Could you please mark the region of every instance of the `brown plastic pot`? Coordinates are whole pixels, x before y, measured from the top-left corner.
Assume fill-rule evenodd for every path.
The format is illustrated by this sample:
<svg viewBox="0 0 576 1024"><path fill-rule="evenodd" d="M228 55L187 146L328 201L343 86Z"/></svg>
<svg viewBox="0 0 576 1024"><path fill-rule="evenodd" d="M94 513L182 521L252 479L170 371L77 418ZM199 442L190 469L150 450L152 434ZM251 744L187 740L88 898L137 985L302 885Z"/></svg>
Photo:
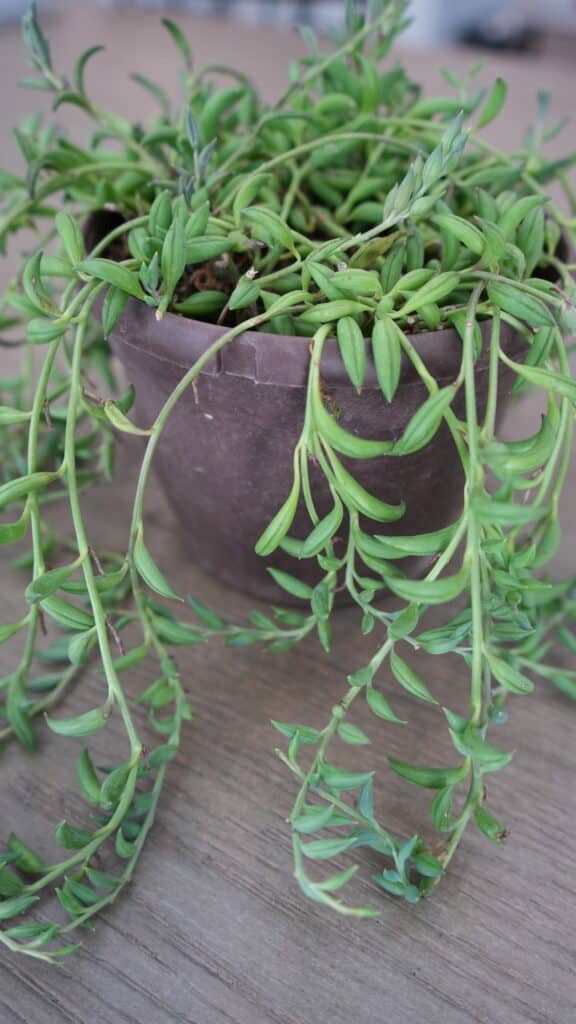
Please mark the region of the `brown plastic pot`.
<svg viewBox="0 0 576 1024"><path fill-rule="evenodd" d="M246 331L216 356L177 404L158 447L155 468L168 499L183 528L184 545L196 564L228 585L262 599L286 600L266 570L270 564L315 582L319 575L314 560L297 563L281 551L264 560L253 552L256 541L289 492L292 480L292 453L302 428L310 351L308 339ZM223 328L170 314L158 323L151 308L131 299L112 334L111 343L136 391L134 418L142 426L150 425L180 379L203 352L222 334ZM395 524L378 524L378 533L412 534L440 529L455 519L463 503L463 473L452 438L445 423L424 450L402 458L385 457L353 463L353 474L368 491L390 503L406 502L405 516ZM334 339L326 343L321 366L322 379L340 413L339 422L344 429L367 439L397 439L428 393L407 358L403 362L400 384L393 402L387 403L380 392L369 350L365 385L360 397L349 381ZM438 383L445 386L457 377L463 346L455 329L412 335L411 342ZM476 365L478 411L482 416L487 399L488 323L480 325L485 344ZM320 516L331 509L331 501L321 474L312 466L314 494ZM505 325L501 344L511 356L520 357L526 348L521 336ZM502 363L500 371L500 410L514 377ZM290 534L303 537L311 530L306 514L301 508ZM457 416L465 415L462 388L453 404Z"/></svg>

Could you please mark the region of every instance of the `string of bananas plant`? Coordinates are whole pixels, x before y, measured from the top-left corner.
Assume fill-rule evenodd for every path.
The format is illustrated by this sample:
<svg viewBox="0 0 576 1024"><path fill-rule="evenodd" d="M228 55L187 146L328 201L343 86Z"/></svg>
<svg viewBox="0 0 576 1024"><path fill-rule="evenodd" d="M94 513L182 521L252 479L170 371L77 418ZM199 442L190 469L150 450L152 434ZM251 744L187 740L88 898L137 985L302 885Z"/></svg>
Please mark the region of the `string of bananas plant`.
<svg viewBox="0 0 576 1024"><path fill-rule="evenodd" d="M484 775L504 767L512 756L487 739L488 729L505 720L508 697L530 693L536 675L576 698L576 673L557 666L555 645L576 651L576 583L550 581L541 573L560 543L558 506L569 468L576 394L565 338L576 325L570 244L576 230L576 199L567 176L576 159L547 160L542 147L562 126L548 123L548 97L540 96L538 121L522 150L503 154L477 133L503 109L507 88L499 78L489 92L446 71L450 95L428 98L387 55L406 18L404 0L370 0L364 13L348 2L345 33L325 52L311 31L303 30L310 53L290 70L290 85L275 107L264 104L247 77L219 66L195 71L188 42L174 22L163 22L183 60L181 103L177 110L155 81L134 76L160 105L151 124L130 123L92 103L84 78L100 46L83 52L69 79L56 72L33 4L22 22L35 74L25 85L52 93L54 112L70 104L83 110L94 126L86 144L71 142L54 124L29 116L14 133L27 172L1 175L0 239L3 246L21 233L28 251L0 302L2 345L22 354L18 373L0 379L0 544L20 544L15 563L27 574L20 618L0 627L0 643L21 644L19 665L0 685L0 737L33 749L39 721L63 738L92 736L120 717L127 746L116 764L98 768L87 746L78 759L78 784L90 809L89 826L62 820L54 830L63 858L53 865L11 833L0 851L0 939L9 949L51 962L74 950L82 927L115 900L132 877L158 808L167 765L177 752L190 711L172 649L222 636L230 647L260 643L283 652L316 630L323 647L330 648L334 599L342 587L356 605L372 656L345 680L323 727L276 722L287 746L279 754L297 783L290 819L296 877L305 895L344 914L366 917L379 911L352 905L344 893L359 865L318 875L316 865L363 846L382 856L377 886L412 903L428 892L445 870L470 823L497 842L506 831L485 804ZM308 610L255 611L247 625L232 625L191 597L188 616L172 612L175 595L147 547L143 504L154 454L170 413L190 390L204 365L243 331L258 330L311 338L306 408L285 501L256 544L278 584ZM353 721L353 705L362 701L390 730L403 727L381 685L383 670L417 701L437 702L411 664L412 651L459 657L470 688L468 714L438 707L439 728L448 728L456 756L452 767L389 762L399 776L434 793L429 813L443 841L431 851L420 836L399 839L378 822L373 809L373 772L339 767L336 739L360 748L370 740ZM134 391L116 392L107 340L131 297L150 306L159 320L169 311L223 325L220 337L186 373L151 426L139 427L129 417ZM449 427L465 478L460 515L444 529L415 536L386 532L405 512L365 491L353 475L356 460L406 457L429 444L443 423ZM324 392L320 370L323 345L335 335L352 385L361 390L370 347L384 404L393 400L406 358L429 394L398 440L366 440L343 429ZM92 485L112 476L116 438L127 431L146 437L126 552L98 552L91 541L84 511ZM506 443L496 433L500 365L513 371L516 391L531 386L546 399L541 427L532 437ZM454 382L440 386L410 340L415 332L453 326L462 339L461 367ZM123 681L126 671L149 657L158 663L158 679L139 697L158 741L146 752ZM98 664L105 680L101 705L71 719L58 706L87 663ZM312 460L326 478L334 506L319 518L310 479ZM489 352L489 394L481 415L475 385L477 358L484 348ZM526 357L513 360L501 342L507 324L524 338ZM52 531L49 512L56 501L69 512L70 530L60 538ZM107 229L95 240L84 228L93 211L106 211ZM321 580L312 588L298 576L300 560L316 561ZM296 510L303 501L310 521L307 537L290 534ZM414 579L403 568L408 557L427 558L428 572ZM294 575L273 568L279 547L294 557ZM545 187L558 181L566 203L551 202ZM443 621L432 628L423 621L433 605ZM127 649L122 636L138 627L141 639ZM62 907L39 915L51 893ZM59 631L56 641L44 634L50 620ZM337 536L348 538L344 554L337 553ZM464 417L455 412L456 397L463 396Z"/></svg>

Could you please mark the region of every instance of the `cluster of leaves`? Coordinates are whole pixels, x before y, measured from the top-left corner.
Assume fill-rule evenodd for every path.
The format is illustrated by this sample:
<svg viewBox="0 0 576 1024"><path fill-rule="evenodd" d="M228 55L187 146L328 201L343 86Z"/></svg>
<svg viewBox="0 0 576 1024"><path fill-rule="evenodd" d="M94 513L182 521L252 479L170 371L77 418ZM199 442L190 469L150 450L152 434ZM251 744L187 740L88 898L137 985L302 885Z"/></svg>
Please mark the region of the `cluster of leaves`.
<svg viewBox="0 0 576 1024"><path fill-rule="evenodd" d="M37 76L26 84L53 93L55 107L80 106L97 126L84 147L28 118L15 135L28 169L23 177L3 174L0 244L22 229L34 229L38 243L1 300L3 344L22 346L22 369L15 379L0 379L1 508L15 507L17 517L0 524L1 544L31 539L31 551L17 560L30 574L23 618L0 628L0 642L24 637L18 669L0 683L5 730L32 747L35 715L50 710L90 658L98 657L107 688L102 705L73 718L48 717L49 728L62 736L85 737L102 730L113 712L122 718L130 751L121 763L97 770L87 749L79 758L79 782L94 815L92 830L62 822L55 837L71 856L50 866L13 836L0 858L0 940L11 948L49 960L69 951L66 938L117 896L133 871L158 806L167 762L175 755L189 710L172 649L222 635L229 647L261 643L280 653L313 631L329 650L336 590L343 586L360 610L362 634L379 638L371 660L351 675L324 728L276 722L289 747L281 756L300 783L291 817L296 876L305 894L346 914L371 915L335 896L354 876L355 866L318 881L308 876L307 860L328 860L367 846L392 862L375 880L383 889L412 903L441 876L471 821L495 841L506 831L485 807L484 776L508 764L511 755L486 741L487 726L504 721L506 697L530 692L534 672L576 697L576 675L547 661L553 636L575 651L576 594L572 582L551 584L539 575L559 544L558 504L570 461L576 391L563 338L575 326L574 287L562 245L576 228L576 204L565 172L576 160L548 161L540 148L561 126L547 127L545 98L524 150L504 155L475 134L502 110L507 86L499 79L488 93L447 73L454 95L426 99L401 68L380 69L405 16L402 0L371 0L366 16L347 3L347 32L329 53L306 31L309 55L292 68L290 88L274 108L265 107L248 79L231 71L232 88L214 86L211 67L194 74L188 43L175 24L164 22L184 61L183 102L178 112L155 82L134 76L160 103L161 113L147 128L96 108L86 91L85 70L99 46L81 55L70 81L57 75L33 5L23 24ZM146 546L143 502L154 452L173 408L212 357L245 329L312 338L305 413L288 497L255 545L266 560L280 547L295 559L294 575L269 567L279 588L309 604L309 611L254 612L248 626L234 627L193 599L194 622L177 618L156 599L179 600ZM437 700L411 663L413 650L460 656L470 683L469 713L442 708L458 763L431 767L389 760L402 779L435 792L430 815L444 842L433 854L420 836L400 840L378 824L373 807L373 773L339 768L328 749L335 739L356 747L371 742L349 714L359 696L376 719L401 727L382 679L384 668L403 691L434 706ZM186 373L151 426L131 421L132 388L118 397L108 362L107 341L130 299L145 302L162 319L168 312L222 323L222 335ZM366 491L353 474L356 460L403 458L427 448L445 424L466 479L459 517L444 529L418 536L385 532L406 510ZM372 357L385 406L395 398L404 366L410 365L429 393L398 439L367 440L345 430L321 378L322 346L334 334L351 383L360 392ZM124 433L142 434L146 445L133 506L128 551L99 557L89 541L80 501L83 490L113 471L114 438ZM517 389L534 385L547 399L541 428L529 438L507 443L496 436L500 366L514 374ZM454 382L440 387L411 340L414 333L452 325L462 338L462 364ZM147 755L120 677L147 657L157 658L160 676L140 698L162 743ZM67 916L65 924L12 923L49 891L56 891ZM48 529L47 505L65 495L73 529L63 548ZM310 462L321 469L333 501L329 513L319 516L310 473ZM524 362L511 360L502 342L502 325L511 325L527 342ZM486 347L489 383L486 409L478 409L475 376ZM93 861L106 845L114 849L122 868L103 874ZM565 190L569 213L550 201L542 186L556 177ZM315 561L320 581L312 588L297 575L298 560ZM298 507L306 508L311 526L306 538L290 534ZM443 624L429 629L423 620L430 606L446 610ZM126 651L121 632L137 624L141 643ZM411 558L427 560L427 574L415 580L406 567ZM55 644L42 640L46 617L63 632ZM381 597L391 593L399 600L395 612L381 608ZM49 675L36 676L39 659L52 664ZM90 240L90 213L103 230Z"/></svg>

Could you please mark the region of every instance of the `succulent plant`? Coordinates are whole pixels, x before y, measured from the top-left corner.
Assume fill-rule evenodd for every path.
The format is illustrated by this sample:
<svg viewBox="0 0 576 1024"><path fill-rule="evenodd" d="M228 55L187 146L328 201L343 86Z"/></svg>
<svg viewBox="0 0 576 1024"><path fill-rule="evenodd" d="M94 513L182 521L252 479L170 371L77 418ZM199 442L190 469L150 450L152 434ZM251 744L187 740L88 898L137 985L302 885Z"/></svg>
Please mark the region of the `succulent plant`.
<svg viewBox="0 0 576 1024"><path fill-rule="evenodd" d="M14 133L27 169L23 175L1 174L0 245L22 232L27 252L0 303L1 344L18 347L23 359L14 377L0 379L0 509L0 544L29 544L15 560L26 575L20 619L0 627L0 642L21 643L19 667L0 683L0 736L33 748L39 716L61 737L89 737L106 727L111 714L122 719L128 748L115 765L99 769L86 746L78 760L78 782L92 813L89 826L63 821L55 829L64 859L51 865L12 834L0 856L0 939L8 948L50 961L71 952L79 928L115 900L133 874L159 805L166 768L178 749L191 714L171 648L223 637L229 647L261 643L280 653L314 632L330 648L336 590L343 588L355 605L371 656L348 677L323 726L274 722L287 744L279 754L298 786L290 819L297 881L307 896L340 912L364 918L379 910L356 906L343 895L359 864L318 877L313 865L364 846L382 856L377 886L412 903L428 892L445 871L469 824L499 842L507 831L486 806L484 779L513 756L486 738L506 716L508 698L531 692L537 676L576 698L576 674L558 665L553 644L576 650L576 581L551 582L542 572L561 540L557 509L571 458L576 390L565 339L576 323L570 246L576 227L576 202L566 173L576 159L549 160L542 146L561 126L547 123L547 99L540 96L538 122L521 151L504 154L480 133L505 105L507 88L499 78L489 92L446 72L451 95L427 98L388 53L406 18L402 0L371 0L364 15L348 2L345 32L325 51L311 30L302 30L310 53L290 70L290 84L279 102L269 107L244 75L222 67L194 70L188 42L174 22L163 22L184 62L179 108L151 78L134 76L159 102L160 112L150 125L132 124L92 103L85 79L100 46L82 53L69 80L56 71L33 4L23 22L35 75L24 84L50 92L59 118L68 104L83 109L94 124L87 143L77 144L37 117L27 118ZM311 338L306 410L284 502L256 544L279 587L302 602L302 609L255 611L247 624L232 624L191 596L185 613L148 547L143 507L153 457L170 414L214 354L248 329ZM438 729L448 729L455 752L454 765L429 767L388 759L398 776L434 792L430 817L442 840L431 850L423 838L393 836L374 816L372 771L339 767L336 740L360 748L370 739L351 719L359 701L391 730L403 727L394 709L394 685L430 705L437 700L411 663L413 651L459 658L471 692L466 716L438 706ZM118 393L107 341L131 297L150 306L159 320L168 312L222 325L221 336L184 375L153 424L142 427L130 418L134 389ZM367 492L353 475L356 459L404 458L426 447L444 424L449 429L464 476L462 507L454 523L430 533L403 536L386 530L405 510ZM321 356L327 338L335 335L351 383L361 392L371 352L385 406L396 394L404 358L429 393L397 440L368 440L344 430L322 387ZM113 477L116 438L126 432L146 438L125 552L97 552L84 513L93 484ZM498 380L502 364L512 371L516 392L532 386L544 395L545 411L535 435L511 442L497 436ZM411 342L411 335L452 326L462 339L462 362L456 380L440 387ZM106 682L102 705L70 719L59 707L65 692L89 663L99 664ZM145 658L157 659L159 678L140 698L157 739L152 749L137 727L122 675ZM331 512L319 518L310 479L311 460L324 476L333 500ZM484 349L489 357L488 401L481 414L476 397L475 363ZM56 892L64 919L38 923L33 913L41 897ZM500 338L510 324L526 344L524 359L511 358ZM56 500L68 511L70 526L57 536L46 513ZM309 513L308 536L290 534L299 501ZM315 560L320 580L313 588L299 576L300 560ZM293 575L273 567L279 547L295 558ZM426 575L413 579L404 560L427 558ZM139 643L126 649L122 635L129 625L140 629ZM548 198L551 181L561 184L566 208ZM48 621L58 629L57 640L44 634ZM433 606L440 626L424 621ZM381 688L386 667L394 684Z"/></svg>

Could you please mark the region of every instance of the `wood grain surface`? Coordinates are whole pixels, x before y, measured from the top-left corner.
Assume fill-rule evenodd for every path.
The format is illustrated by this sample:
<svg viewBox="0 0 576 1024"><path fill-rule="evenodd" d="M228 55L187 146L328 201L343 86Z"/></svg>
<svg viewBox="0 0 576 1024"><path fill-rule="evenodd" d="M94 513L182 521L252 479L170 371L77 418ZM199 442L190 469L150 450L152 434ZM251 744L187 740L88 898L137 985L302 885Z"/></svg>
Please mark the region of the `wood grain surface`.
<svg viewBox="0 0 576 1024"><path fill-rule="evenodd" d="M254 649L229 651L212 644L178 654L195 713L178 760L172 766L158 821L131 889L101 920L77 955L56 969L0 953L0 1021L4 1024L344 1024L481 1024L572 1024L576 1019L576 799L574 781L576 706L540 685L532 698L514 700L509 724L498 731L498 745L516 751L511 767L489 782L490 806L511 828L510 839L498 848L470 832L447 877L431 898L412 908L373 893L369 883L359 882L356 897L377 903L382 914L375 922L353 923L303 902L291 876L291 849L285 820L294 792L294 783L273 753L277 738L269 723L272 718L322 724L331 703L343 693L345 673L365 662L370 643L359 638L355 612L340 612L335 650L326 656L313 640L290 654L273 657ZM78 743L43 735L38 755L29 756L12 746L1 756L0 843L11 828L50 856L49 834L56 820L83 813L73 777ZM382 813L392 829L410 834L425 823L425 798L385 768L386 754L437 764L450 753L435 710L396 693L395 709L410 722L404 729L357 720L375 738L371 764L379 769ZM131 44L136 68L170 82L173 69L162 41L158 69L138 56L154 53L155 23L141 15L113 15L89 10L55 26L56 50L64 54L108 38L116 57ZM250 605L196 572L186 561L185 543L155 486L148 502L148 543L178 591L191 592L225 613L241 616ZM94 541L112 548L124 544L139 441L128 441L123 452L119 489L101 488L87 511ZM255 36L207 22L191 22L197 56L255 62ZM536 75L520 62L512 67L511 134L527 113L527 87L550 83L560 90L560 106L568 107L575 73L544 65ZM459 663L428 657L417 664L438 699L458 711L467 695ZM296 46L289 34L269 32L261 49L263 82L275 90L279 64ZM564 503L565 540L556 564L563 574L576 571L575 467ZM3 559L1 576L0 619L8 622L21 607L22 578ZM102 677L90 671L68 701L71 714L99 701ZM124 740L114 723L99 744L100 755L119 758ZM508 416L511 433L534 420L537 410L526 400ZM8 67L14 67L14 39L0 37L0 68L6 96ZM152 668L132 671L127 686L134 697L150 682ZM104 60L106 92L117 88L122 69ZM0 654L0 675L9 671L17 652L9 645ZM412 56L413 65L431 78L436 59ZM378 859L361 858L363 876L369 879ZM14 108L2 104L2 138ZM252 48L244 55L238 39Z"/></svg>

